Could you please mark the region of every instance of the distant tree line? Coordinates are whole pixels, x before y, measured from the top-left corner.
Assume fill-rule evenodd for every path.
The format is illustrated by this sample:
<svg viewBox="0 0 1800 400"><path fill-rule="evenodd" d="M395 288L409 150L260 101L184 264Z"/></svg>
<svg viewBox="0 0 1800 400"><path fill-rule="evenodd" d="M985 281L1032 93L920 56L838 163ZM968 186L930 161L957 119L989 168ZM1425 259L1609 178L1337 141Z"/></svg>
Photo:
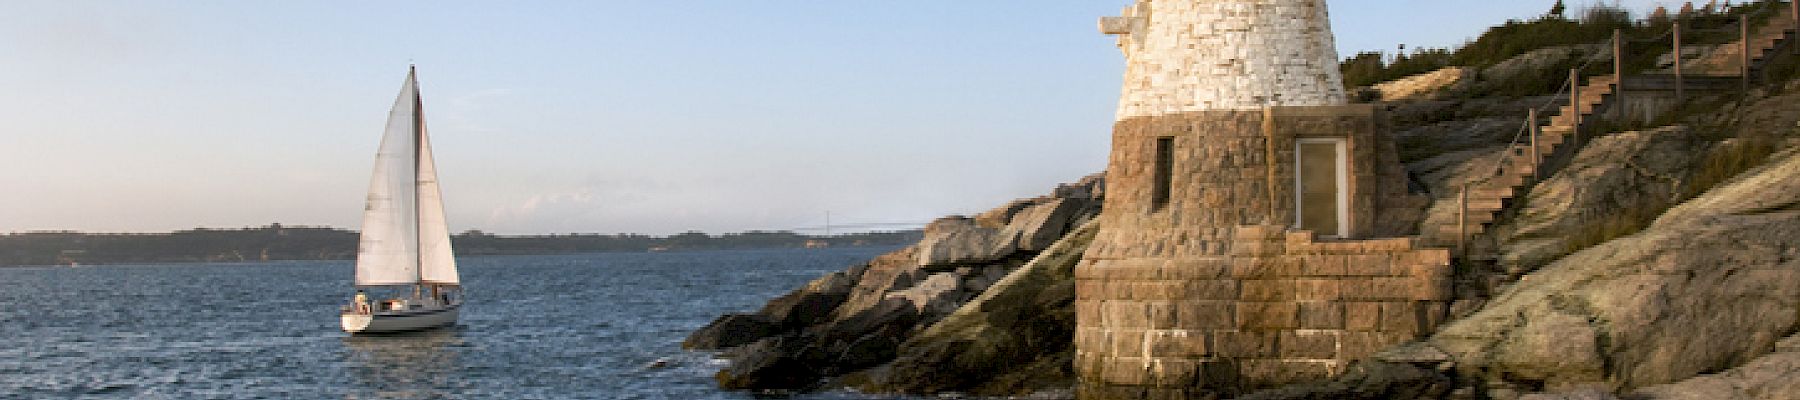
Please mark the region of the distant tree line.
<svg viewBox="0 0 1800 400"><path fill-rule="evenodd" d="M1486 68L1534 50L1558 46L1606 43L1618 29L1629 39L1647 39L1667 35L1676 20L1683 21L1684 41L1691 44L1722 43L1735 39L1735 34L1710 32L1735 23L1739 15L1760 11L1779 4L1768 0L1722 5L1715 1L1699 7L1688 1L1676 12L1660 6L1643 19L1634 19L1630 11L1615 4L1600 3L1572 12L1559 0L1545 14L1530 20L1512 20L1490 28L1481 35L1457 48L1416 48L1409 52L1400 51L1390 56L1381 52L1359 53L1342 61L1340 67L1346 87L1353 88L1367 86L1453 66ZM1579 65L1572 63L1544 69L1544 76L1509 83L1498 93L1486 93L1482 95L1530 95L1555 92L1566 79L1568 69ZM1626 68L1628 73L1651 68L1656 56L1669 52L1668 48L1652 48L1629 52ZM1583 71L1584 75L1611 73L1610 63L1595 63L1593 71Z"/></svg>
<svg viewBox="0 0 1800 400"><path fill-rule="evenodd" d="M154 234L126 233L86 233L66 231L42 231L0 235L0 266L89 264L270 261L275 260L342 260L355 258L359 238L357 232L329 227L287 226L272 224L262 227L235 229L196 229ZM635 234L559 234L536 236L501 236L473 230L451 236L457 255L513 255L597 252L629 252L767 248L831 247L877 245L900 245L914 243L923 236L919 230L814 236L785 231L756 231L720 235L692 232L663 237Z"/></svg>

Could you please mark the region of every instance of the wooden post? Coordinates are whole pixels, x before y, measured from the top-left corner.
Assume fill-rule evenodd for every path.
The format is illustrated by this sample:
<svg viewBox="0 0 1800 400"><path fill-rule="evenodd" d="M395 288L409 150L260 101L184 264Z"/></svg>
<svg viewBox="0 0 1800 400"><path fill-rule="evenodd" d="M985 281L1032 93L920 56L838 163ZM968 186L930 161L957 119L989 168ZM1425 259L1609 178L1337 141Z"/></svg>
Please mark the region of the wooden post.
<svg viewBox="0 0 1800 400"><path fill-rule="evenodd" d="M1459 197L1458 230L1457 249L1466 259L1467 253L1467 248L1466 248L1468 236L1467 222L1468 202L1469 195L1468 190L1468 183L1462 185Z"/></svg>
<svg viewBox="0 0 1800 400"><path fill-rule="evenodd" d="M1745 94L1749 91L1750 70L1750 39L1748 17L1747 15L1740 15L1740 29L1742 41L1740 45L1741 53L1740 61L1741 89Z"/></svg>
<svg viewBox="0 0 1800 400"><path fill-rule="evenodd" d="M1675 89L1678 101L1684 100L1683 62L1683 58L1681 34L1682 32L1680 19L1677 17L1673 24L1672 33L1673 31L1674 63L1674 67Z"/></svg>
<svg viewBox="0 0 1800 400"><path fill-rule="evenodd" d="M1575 149L1580 149L1580 134L1583 117L1581 107L1581 90L1579 73L1579 69L1571 69L1570 74L1570 95L1571 119L1572 123L1571 130L1571 142Z"/></svg>
<svg viewBox="0 0 1800 400"><path fill-rule="evenodd" d="M1539 145L1539 139L1540 127L1538 121L1538 111L1535 107L1529 110L1528 119L1528 125L1531 150L1530 155L1534 178L1539 176L1541 160L1541 155Z"/></svg>
<svg viewBox="0 0 1800 400"><path fill-rule="evenodd" d="M1615 99L1621 99L1624 89L1624 59L1623 54L1625 49L1621 29L1615 29L1613 37L1614 68L1613 70L1615 78Z"/></svg>

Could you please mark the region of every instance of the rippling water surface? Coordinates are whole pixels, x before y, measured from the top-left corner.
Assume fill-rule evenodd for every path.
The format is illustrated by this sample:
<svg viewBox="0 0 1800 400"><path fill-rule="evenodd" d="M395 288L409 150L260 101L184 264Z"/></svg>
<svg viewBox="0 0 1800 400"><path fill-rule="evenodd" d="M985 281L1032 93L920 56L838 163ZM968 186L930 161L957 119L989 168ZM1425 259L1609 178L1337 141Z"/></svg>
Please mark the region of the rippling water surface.
<svg viewBox="0 0 1800 400"><path fill-rule="evenodd" d="M822 250L773 250L459 258L468 297L459 327L407 335L352 337L339 331L336 311L352 293L349 261L0 268L0 398L121 398L144 399L261 398L421 399L440 398L750 399L750 395L716 390L710 376L721 364L706 354L681 351L678 342L722 312L754 310L767 300L814 278L893 249L865 247ZM803 396L807 399L861 398L844 392ZM659 358L671 361L665 369L648 367Z"/></svg>

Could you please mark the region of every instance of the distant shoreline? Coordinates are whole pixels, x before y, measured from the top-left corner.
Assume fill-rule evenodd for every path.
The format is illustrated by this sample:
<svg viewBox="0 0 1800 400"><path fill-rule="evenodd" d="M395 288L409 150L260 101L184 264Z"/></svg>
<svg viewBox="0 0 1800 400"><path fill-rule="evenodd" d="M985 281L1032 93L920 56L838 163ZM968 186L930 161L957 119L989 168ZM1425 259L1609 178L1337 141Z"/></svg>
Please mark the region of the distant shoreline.
<svg viewBox="0 0 1800 400"><path fill-rule="evenodd" d="M129 233L31 232L0 235L0 267L91 265L351 260L355 257L359 234L349 230L327 227L295 227L272 224L262 227L235 229L198 229L149 234ZM713 250L847 247L912 244L922 237L922 231L915 229L889 232L874 232L825 236L799 234L788 231L754 231L716 235L694 232L660 237L637 234L559 234L524 236L506 236L470 231L451 236L458 256L517 255L542 255Z"/></svg>

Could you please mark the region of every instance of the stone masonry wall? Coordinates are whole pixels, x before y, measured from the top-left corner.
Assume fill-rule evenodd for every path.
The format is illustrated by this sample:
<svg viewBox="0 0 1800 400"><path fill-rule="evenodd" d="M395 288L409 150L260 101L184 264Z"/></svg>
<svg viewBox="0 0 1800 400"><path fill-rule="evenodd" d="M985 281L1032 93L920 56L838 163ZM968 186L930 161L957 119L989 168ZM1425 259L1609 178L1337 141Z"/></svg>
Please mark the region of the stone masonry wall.
<svg viewBox="0 0 1800 400"><path fill-rule="evenodd" d="M1309 232L1289 231L1280 226L1245 225L1233 228L1232 252L1223 256L1153 257L1084 260L1077 268L1077 298L1076 367L1084 382L1082 398L1208 398L1300 381L1324 379L1342 372L1351 360L1366 357L1383 348L1422 337L1443 321L1452 292L1448 250L1418 249L1410 238L1357 241L1316 242Z"/></svg>
<svg viewBox="0 0 1800 400"><path fill-rule="evenodd" d="M1123 16L1102 19L1102 32L1119 35L1119 45L1129 59L1117 119L1206 110L1255 110L1267 106L1296 105L1300 106L1333 105L1346 103L1325 0L1142 0L1124 10Z"/></svg>
<svg viewBox="0 0 1800 400"><path fill-rule="evenodd" d="M1254 111L1212 111L1127 119L1115 124L1106 203L1100 219L1102 228L1077 270L1077 371L1086 384L1084 398L1135 398L1235 393L1252 388L1331 376L1352 360L1431 331L1448 306L1451 273L1446 249L1417 249L1410 238L1315 242L1312 233L1294 230L1294 149L1298 139L1313 137L1347 138L1353 237L1393 237L1406 225L1387 222L1417 215L1387 212L1422 200L1406 193L1404 174L1385 135L1386 119L1371 105L1327 107L1272 107ZM1160 208L1152 204L1156 141L1173 139L1172 179L1168 202Z"/></svg>

